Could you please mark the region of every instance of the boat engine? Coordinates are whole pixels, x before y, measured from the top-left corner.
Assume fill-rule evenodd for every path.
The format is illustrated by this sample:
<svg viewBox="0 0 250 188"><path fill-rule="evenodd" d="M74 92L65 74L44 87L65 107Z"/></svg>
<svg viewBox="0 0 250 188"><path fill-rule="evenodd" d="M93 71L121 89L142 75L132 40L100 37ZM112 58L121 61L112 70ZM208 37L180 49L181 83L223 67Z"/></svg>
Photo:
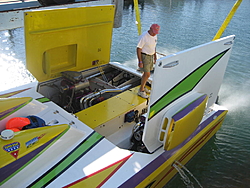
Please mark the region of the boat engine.
<svg viewBox="0 0 250 188"><path fill-rule="evenodd" d="M134 75L128 72L109 65L106 65L102 67L99 66L95 68L86 70L82 72L72 71L66 71L61 73L62 77L39 83L38 88L38 92L45 96L47 98L54 102L67 111L71 113L76 113L92 106L110 98L124 91L139 85L140 83L140 77Z"/></svg>
<svg viewBox="0 0 250 188"><path fill-rule="evenodd" d="M59 94L60 102L60 106L61 106L68 111L75 113L75 112L80 110L79 99L81 97L90 93L89 82L86 78L84 81L80 72L71 71L67 71L62 73L63 78L60 84L60 96Z"/></svg>
<svg viewBox="0 0 250 188"><path fill-rule="evenodd" d="M131 146L130 150L136 151L140 152L149 153L147 149L142 140L143 132L145 124L146 116L142 115L141 117L140 115L140 122L139 122L134 126L132 136L130 140L131 142Z"/></svg>
<svg viewBox="0 0 250 188"><path fill-rule="evenodd" d="M103 67L105 68L100 68L90 69L83 72L71 71L66 71L61 73L62 77L56 79L41 83L39 83L38 92L57 104L63 108L67 111L71 113L76 113L87 108L99 103L116 95L126 90L136 86L140 84L140 78L134 75L123 70L121 70L108 66Z"/></svg>

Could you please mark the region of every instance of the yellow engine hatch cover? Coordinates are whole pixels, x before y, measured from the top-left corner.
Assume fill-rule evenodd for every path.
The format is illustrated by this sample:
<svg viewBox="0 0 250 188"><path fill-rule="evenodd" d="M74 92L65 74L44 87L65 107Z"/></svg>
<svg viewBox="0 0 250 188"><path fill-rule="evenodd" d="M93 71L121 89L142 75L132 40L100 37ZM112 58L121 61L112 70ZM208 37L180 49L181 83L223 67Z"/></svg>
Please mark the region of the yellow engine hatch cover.
<svg viewBox="0 0 250 188"><path fill-rule="evenodd" d="M26 46L26 64L28 69L40 82L61 76L61 72L66 71L80 71L99 65L108 63L110 59L110 53L114 13L114 5L106 5L104 6L96 6L71 8L67 8L44 10L29 11L24 13L25 40Z"/></svg>

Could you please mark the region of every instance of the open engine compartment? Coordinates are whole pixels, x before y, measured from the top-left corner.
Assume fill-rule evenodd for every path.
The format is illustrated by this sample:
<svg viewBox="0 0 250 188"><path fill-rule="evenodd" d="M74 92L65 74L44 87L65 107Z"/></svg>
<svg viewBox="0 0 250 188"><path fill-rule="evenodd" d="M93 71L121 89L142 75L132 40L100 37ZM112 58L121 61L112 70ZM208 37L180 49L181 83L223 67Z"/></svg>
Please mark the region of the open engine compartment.
<svg viewBox="0 0 250 188"><path fill-rule="evenodd" d="M120 93L124 91L132 88L136 86L140 85L140 77L135 75L131 73L108 64L108 65L99 66L95 68L89 69L82 72L68 71L62 72L62 77L45 82L39 83L38 88L38 92L40 93L63 108L67 111L71 113L76 113L89 107L99 103Z"/></svg>
<svg viewBox="0 0 250 188"><path fill-rule="evenodd" d="M117 110L113 108L112 118L108 119L100 114L110 110L111 107L97 108L101 112L96 112L95 105L116 96L128 90L132 91L128 93L134 93L136 89L135 88L140 85L140 76L133 73L110 64L106 65L100 66L82 71L83 72L69 71L62 72L62 77L39 83L37 89L39 93L40 93L70 113L77 114L79 119L112 142L120 147L134 150L143 151L145 148L141 141L143 128L142 124L140 120L146 112L147 106L146 100L142 103L134 105L130 104L130 109L126 107L123 109L118 107L128 103L122 99L119 103L114 102L113 104L117 106ZM95 117L93 118L93 113L96 113ZM143 124L144 126L145 121L144 119Z"/></svg>
<svg viewBox="0 0 250 188"><path fill-rule="evenodd" d="M145 122L145 115L147 112L147 100L137 96L138 87L139 87L141 79L140 74L135 74L131 71L117 67L111 64L105 64L107 65L100 66L82 71L83 72L69 71L62 72L62 77L39 83L37 89L37 91L70 113L75 114L80 120L118 146L124 148L138 151L147 152L142 142L142 135ZM130 96L135 96L139 98L135 100ZM106 106L108 100L112 102ZM107 118L104 114L107 114L110 113ZM95 107L98 103L99 105Z"/></svg>

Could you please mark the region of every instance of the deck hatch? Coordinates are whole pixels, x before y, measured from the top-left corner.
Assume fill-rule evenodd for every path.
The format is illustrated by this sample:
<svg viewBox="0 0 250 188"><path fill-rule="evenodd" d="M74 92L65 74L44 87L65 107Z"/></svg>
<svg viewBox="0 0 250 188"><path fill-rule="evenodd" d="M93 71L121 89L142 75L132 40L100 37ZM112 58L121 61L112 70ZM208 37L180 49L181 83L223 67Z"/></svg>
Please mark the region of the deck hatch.
<svg viewBox="0 0 250 188"><path fill-rule="evenodd" d="M102 5L98 6L81 7L69 8L63 8L43 10L38 10L28 11L24 13L25 44L26 52L26 64L27 68L40 83L54 78L61 77L61 72L68 71L81 71L101 65L106 64L110 62L110 54L112 33L114 18L114 5ZM98 64L92 63L98 60Z"/></svg>

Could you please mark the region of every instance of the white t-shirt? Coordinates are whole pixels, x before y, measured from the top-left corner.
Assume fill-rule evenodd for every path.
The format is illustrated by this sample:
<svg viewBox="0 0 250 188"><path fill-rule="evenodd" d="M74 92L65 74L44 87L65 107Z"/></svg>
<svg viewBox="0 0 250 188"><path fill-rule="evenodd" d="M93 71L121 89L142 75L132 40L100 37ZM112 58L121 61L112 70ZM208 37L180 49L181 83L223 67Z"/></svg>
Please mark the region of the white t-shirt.
<svg viewBox="0 0 250 188"><path fill-rule="evenodd" d="M148 32L147 30L146 32L145 32L140 36L139 41L137 47L142 49L142 53L145 53L149 55L153 55L155 52L155 50L157 42L157 35L153 36L151 36Z"/></svg>

